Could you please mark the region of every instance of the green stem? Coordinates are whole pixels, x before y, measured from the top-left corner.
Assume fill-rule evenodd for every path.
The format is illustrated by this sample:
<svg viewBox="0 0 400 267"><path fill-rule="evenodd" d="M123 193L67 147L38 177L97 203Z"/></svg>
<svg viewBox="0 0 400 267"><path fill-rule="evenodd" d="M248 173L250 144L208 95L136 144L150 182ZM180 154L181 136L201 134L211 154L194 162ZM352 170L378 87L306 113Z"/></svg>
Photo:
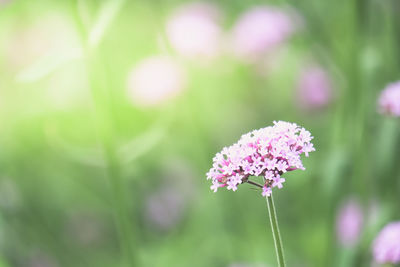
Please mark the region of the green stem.
<svg viewBox="0 0 400 267"><path fill-rule="evenodd" d="M114 218L123 255L124 266L136 267L136 260L134 256L134 251L135 245L132 232L132 225L126 200L127 196L124 187L124 182L120 164L117 154L116 134L115 133L113 107L110 91L111 86L108 81L107 74L105 67L106 63L102 57L103 53L100 48L89 45L88 40L89 31L85 27L79 15L78 9L78 5L71 5L72 13L76 20L78 30L81 36L86 70L88 75L90 89L95 111L95 125L100 137L100 141L104 154L106 166L106 175L110 183L114 212Z"/></svg>
<svg viewBox="0 0 400 267"><path fill-rule="evenodd" d="M115 221L125 260L127 264L131 267L135 266L135 259L133 255L134 248L134 244L132 236L131 225L129 214L129 209L127 205L126 195L123 178L119 161L117 156L113 123L112 108L107 96L106 88L110 88L104 84L106 84L106 80L94 79L97 77L104 77L107 75L101 70L98 71L94 69L97 64L89 63L88 70L90 77L90 84L95 107L96 123L96 127L100 134L100 140L104 153L107 175L110 184L115 215ZM93 61L99 63L96 59Z"/></svg>
<svg viewBox="0 0 400 267"><path fill-rule="evenodd" d="M134 250L134 242L132 237L133 235L131 230L132 224L129 217L129 209L127 205L126 193L124 189L123 177L122 177L118 160L116 156L115 146L108 144L103 141L103 146L107 167L107 174L110 184L112 193L114 208L115 217L115 221L121 246L122 251L124 255L124 258L128 266L132 267L136 266L136 262L133 254Z"/></svg>
<svg viewBox="0 0 400 267"><path fill-rule="evenodd" d="M284 255L283 251L283 247L279 230L279 226L276 214L276 212L273 199L272 194L267 198L267 203L269 215L272 231L274 242L277 257L278 265L280 267L285 267Z"/></svg>
<svg viewBox="0 0 400 267"><path fill-rule="evenodd" d="M95 108L96 127L100 134L100 140L104 153L107 175L110 183L115 215L115 221L125 261L131 267L136 266L135 258L133 254L134 250L134 244L132 230L132 225L129 214L129 208L127 205L127 196L124 187L124 183L120 165L116 150L116 136L113 123L114 119L113 112L113 108L108 89L112 87L107 83L107 74L105 70L98 66L104 66L104 62L101 58L101 53L96 51L88 51L87 67L89 75L90 85Z"/></svg>

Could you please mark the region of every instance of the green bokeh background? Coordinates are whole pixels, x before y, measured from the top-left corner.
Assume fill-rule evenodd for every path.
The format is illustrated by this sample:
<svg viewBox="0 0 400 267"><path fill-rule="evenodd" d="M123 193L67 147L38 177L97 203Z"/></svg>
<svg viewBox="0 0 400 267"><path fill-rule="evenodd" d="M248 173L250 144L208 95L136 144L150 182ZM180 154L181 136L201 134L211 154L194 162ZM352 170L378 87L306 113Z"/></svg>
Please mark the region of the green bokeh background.
<svg viewBox="0 0 400 267"><path fill-rule="evenodd" d="M215 1L224 13L223 27L228 32L239 15L250 7L262 4L294 8L303 20L302 28L277 52L272 68L262 75L251 65L243 64L226 54L208 64L179 58L162 38L167 15L184 1L129 1L117 0L43 1L14 0L0 5L0 266L79 266L224 267L234 263L242 263L251 266L277 266L265 199L248 185L241 185L237 192L222 190L215 194L211 192L205 174L211 166L213 156L223 147L234 143L243 133L270 125L275 119L295 122L313 133L316 151L303 161L307 171L296 171L286 175L285 187L274 194L288 266L371 266L371 241L386 223L400 219L399 120L377 114L376 102L380 92L387 84L400 79L400 2L396 0ZM180 96L160 106L149 108L134 107L127 96L126 81L131 68L141 60L159 54L168 54L178 58L188 74L188 86ZM310 60L324 66L332 77L335 98L324 110L313 111L301 110L297 104L296 83L299 73ZM335 220L338 207L348 198L358 198L364 210L364 225L358 246L344 248L336 241ZM159 227L147 217L149 197L162 193L164 188L173 188L173 194L183 197L176 222L166 228ZM98 42L91 46L89 35L93 29L100 31ZM159 201L169 216L168 205Z"/></svg>

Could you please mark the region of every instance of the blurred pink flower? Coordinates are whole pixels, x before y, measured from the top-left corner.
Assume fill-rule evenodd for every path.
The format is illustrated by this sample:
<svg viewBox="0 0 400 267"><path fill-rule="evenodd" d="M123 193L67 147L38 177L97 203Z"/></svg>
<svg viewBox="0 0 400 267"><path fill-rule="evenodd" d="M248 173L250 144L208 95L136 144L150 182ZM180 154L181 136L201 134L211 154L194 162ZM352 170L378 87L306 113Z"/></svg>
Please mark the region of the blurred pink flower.
<svg viewBox="0 0 400 267"><path fill-rule="evenodd" d="M27 260L24 262L22 266L33 267L56 267L60 266L57 262L55 258L54 258L49 254L41 250L36 249L32 251L31 251L29 256Z"/></svg>
<svg viewBox="0 0 400 267"><path fill-rule="evenodd" d="M69 240L73 242L75 246L90 247L101 244L106 241L106 228L103 222L100 217L93 213L88 212L76 211L71 212L73 213L68 214L65 226L65 234Z"/></svg>
<svg viewBox="0 0 400 267"><path fill-rule="evenodd" d="M4 5L12 1L10 0L0 0L0 5Z"/></svg>
<svg viewBox="0 0 400 267"><path fill-rule="evenodd" d="M146 204L146 217L153 225L162 230L167 230L175 225L181 218L183 212L185 208L185 198L183 192L180 191L171 187L164 187L157 191L153 194L148 197Z"/></svg>
<svg viewBox="0 0 400 267"><path fill-rule="evenodd" d="M155 106L163 103L177 96L184 88L186 84L186 80L185 73L181 66L171 58L164 56L155 56L141 61L130 73L128 77L128 85L129 95L133 103L141 107Z"/></svg>
<svg viewBox="0 0 400 267"><path fill-rule="evenodd" d="M397 117L400 117L400 81L390 84L382 91L378 101L378 108L381 113Z"/></svg>
<svg viewBox="0 0 400 267"><path fill-rule="evenodd" d="M227 187L228 190L236 191L238 185L248 181L249 176L264 176L264 183L262 193L264 197L270 196L274 187L282 188L285 179L280 176L284 173L298 169L304 169L300 156L304 153L308 158L308 153L315 150L311 141L313 138L309 132L295 124L282 121L278 121L272 126L253 131L242 136L238 142L229 147L226 147L213 158L213 166L207 174L207 179L212 179L212 184L211 189L215 192L221 187Z"/></svg>
<svg viewBox="0 0 400 267"><path fill-rule="evenodd" d="M343 246L348 247L355 246L359 239L363 224L363 214L362 209L359 203L355 199L350 199L343 204L339 210L336 221L336 232L338 240Z"/></svg>
<svg viewBox="0 0 400 267"><path fill-rule="evenodd" d="M12 179L4 177L0 179L0 208L5 211L18 209L17 208L21 205L21 195L20 188L18 188L18 184Z"/></svg>
<svg viewBox="0 0 400 267"><path fill-rule="evenodd" d="M195 178L195 175L189 163L185 160L170 155L170 157L163 161L163 167L162 172L163 178L158 189L152 191L152 193L148 195L144 205L145 217L151 226L163 231L167 231L177 226L184 216L184 214L191 202L196 195L196 188L193 182Z"/></svg>
<svg viewBox="0 0 400 267"><path fill-rule="evenodd" d="M307 109L318 109L327 106L331 102L332 98L332 84L329 76L327 72L319 66L315 65L314 66L310 66L301 71L297 86L299 104L302 108Z"/></svg>
<svg viewBox="0 0 400 267"><path fill-rule="evenodd" d="M214 5L210 3L202 3L191 3L180 7L172 14L167 23L166 34L172 46L177 52L186 57L191 58L209 59L213 58L218 54L221 38L221 28L219 24L220 17L220 10Z"/></svg>
<svg viewBox="0 0 400 267"><path fill-rule="evenodd" d="M63 55L71 53L80 47L79 43L79 39L73 25L69 19L61 13L52 13L38 16L35 20L25 24L16 24L10 34L5 43L5 48L3 52L5 53L5 59L12 69L17 70L26 67L42 58L46 56L54 57L53 55L61 54Z"/></svg>
<svg viewBox="0 0 400 267"><path fill-rule="evenodd" d="M373 252L374 260L379 263L383 264L384 263L391 263L395 264L400 263L400 221L390 223L383 228L376 238L373 243Z"/></svg>
<svg viewBox="0 0 400 267"><path fill-rule="evenodd" d="M234 26L232 35L233 51L239 58L249 62L253 62L264 56L268 52L280 45L293 33L295 29L293 20L289 13L279 8L267 6L259 6L251 9L244 13L239 19Z"/></svg>

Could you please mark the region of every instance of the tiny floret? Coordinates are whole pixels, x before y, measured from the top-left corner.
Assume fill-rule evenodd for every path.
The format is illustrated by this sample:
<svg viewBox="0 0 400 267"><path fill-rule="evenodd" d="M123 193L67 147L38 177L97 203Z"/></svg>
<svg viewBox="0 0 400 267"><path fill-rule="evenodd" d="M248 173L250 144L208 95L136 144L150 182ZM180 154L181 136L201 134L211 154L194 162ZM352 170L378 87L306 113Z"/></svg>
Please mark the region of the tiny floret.
<svg viewBox="0 0 400 267"><path fill-rule="evenodd" d="M373 255L376 262L380 264L389 263L395 264L400 263L400 221L394 222L387 224L383 229L378 235L373 244Z"/></svg>
<svg viewBox="0 0 400 267"><path fill-rule="evenodd" d="M247 133L242 136L238 142L229 147L226 147L213 158L213 166L207 174L207 179L213 180L211 188L215 193L221 187L227 187L228 190L236 191L239 184L247 182L257 185L257 184L248 180L250 176L260 176L264 177L264 184L258 186L262 187L262 196L267 197L271 195L273 188L281 189L286 179L280 176L289 171L300 169L305 170L300 157L304 153L307 157L309 152L315 151L311 141L313 138L310 133L306 130L293 123L281 121L274 121L274 125Z"/></svg>

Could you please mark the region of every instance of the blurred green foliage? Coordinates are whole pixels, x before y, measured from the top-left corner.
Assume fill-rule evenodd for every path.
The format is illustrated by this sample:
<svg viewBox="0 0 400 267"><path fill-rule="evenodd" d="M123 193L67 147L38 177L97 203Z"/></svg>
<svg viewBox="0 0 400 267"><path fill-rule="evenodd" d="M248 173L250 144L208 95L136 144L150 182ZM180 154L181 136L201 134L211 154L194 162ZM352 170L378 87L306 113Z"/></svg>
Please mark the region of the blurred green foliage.
<svg viewBox="0 0 400 267"><path fill-rule="evenodd" d="M215 1L225 14L224 28L227 32L240 14L251 6L262 4L293 7L303 19L302 29L277 53L274 66L266 75L260 75L255 68L224 55L209 64L181 60L189 78L188 87L179 97L160 107L140 108L132 105L126 93L127 74L137 62L149 56L174 52L160 40L168 14L183 1L44 1L14 0L0 6L0 266L129 266L129 254L136 266L227 266L236 262L275 266L275 257L265 200L247 184L235 193L221 189L217 194L211 192L205 174L211 166L212 158L221 148L235 142L243 133L272 124L273 120L294 121L312 132L316 151L303 161L307 171L288 173L286 187L274 194L288 266L369 266L371 261L370 243L383 225L399 218L400 186L399 120L377 114L376 102L380 91L389 83L399 79L400 63L400 4L397 0L281 1ZM309 112L298 108L295 90L297 75L310 59L326 67L333 79L335 97L331 105L322 110ZM352 250L341 247L335 238L335 219L339 204L348 197L360 198L366 215L360 243ZM176 220L164 228L150 220L148 200L153 194L167 217L175 212L168 209L169 199L156 197L167 185L175 195L183 197ZM377 220L369 220L371 203L377 206Z"/></svg>

